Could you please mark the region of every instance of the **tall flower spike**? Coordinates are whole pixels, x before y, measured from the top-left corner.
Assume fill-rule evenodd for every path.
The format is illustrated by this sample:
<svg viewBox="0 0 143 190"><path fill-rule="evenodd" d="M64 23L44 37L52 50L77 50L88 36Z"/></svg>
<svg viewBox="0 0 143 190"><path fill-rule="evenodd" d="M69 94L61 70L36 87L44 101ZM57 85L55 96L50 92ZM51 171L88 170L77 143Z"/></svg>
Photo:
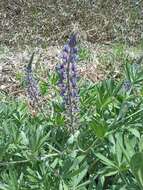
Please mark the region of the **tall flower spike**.
<svg viewBox="0 0 143 190"><path fill-rule="evenodd" d="M73 126L75 118L75 112L77 112L78 108L78 104L79 100L77 82L77 66L76 64L78 59L77 57L77 53L78 51L76 47L77 41L77 36L76 34L72 34L67 43L64 47L62 52L61 59L61 64L58 64L57 67L57 71L59 75L59 83L58 83L63 101L64 105L68 112L70 117L70 123L72 131L73 132L74 132L74 128Z"/></svg>
<svg viewBox="0 0 143 190"><path fill-rule="evenodd" d="M34 52L31 57L28 65L25 70L26 78L27 90L27 94L29 101L29 102L32 107L36 107L38 103L39 95L39 91L37 83L38 82L34 79L32 71L32 63L34 56Z"/></svg>

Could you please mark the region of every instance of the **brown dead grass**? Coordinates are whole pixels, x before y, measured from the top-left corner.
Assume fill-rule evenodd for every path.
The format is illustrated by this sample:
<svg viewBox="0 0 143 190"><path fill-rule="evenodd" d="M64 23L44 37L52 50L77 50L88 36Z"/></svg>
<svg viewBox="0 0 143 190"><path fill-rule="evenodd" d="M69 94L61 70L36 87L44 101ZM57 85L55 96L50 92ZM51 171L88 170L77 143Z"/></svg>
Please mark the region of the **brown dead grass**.
<svg viewBox="0 0 143 190"><path fill-rule="evenodd" d="M5 44L11 46L19 47L28 45L40 47L46 47L50 45L56 45L64 41L69 35L73 29L73 25L78 25L78 30L84 39L93 43L97 42L100 43L112 41L117 41L122 40L123 42L127 42L131 44L135 44L136 42L140 41L143 29L143 23L142 14L143 4L141 0L135 1L129 0L125 1L111 0L69 0L24 0L0 0L0 29L1 27L0 41Z"/></svg>

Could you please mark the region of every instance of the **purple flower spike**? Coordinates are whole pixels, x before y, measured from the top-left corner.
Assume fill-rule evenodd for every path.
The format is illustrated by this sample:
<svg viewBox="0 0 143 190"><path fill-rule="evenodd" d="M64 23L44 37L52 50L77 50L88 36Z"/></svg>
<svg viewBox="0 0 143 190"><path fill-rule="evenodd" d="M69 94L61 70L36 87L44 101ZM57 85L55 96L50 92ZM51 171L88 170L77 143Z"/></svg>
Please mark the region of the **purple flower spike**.
<svg viewBox="0 0 143 190"><path fill-rule="evenodd" d="M28 65L26 68L25 73L26 71L26 75L27 91L27 95L29 99L30 103L32 106L36 106L36 105L38 102L40 93L39 91L37 82L33 76L32 70L31 66Z"/></svg>
<svg viewBox="0 0 143 190"><path fill-rule="evenodd" d="M76 34L73 34L68 41L68 43L64 46L61 57L62 61L62 63L56 67L59 69L57 69L59 76L60 80L60 84L59 86L62 98L63 98L63 105L65 105L65 108L68 109L68 110L70 114L71 125L73 125L74 118L73 115L74 114L73 110L78 110L78 104L79 100L77 84L77 66L76 64L78 59L77 52L78 54L78 50L76 46L77 42L77 39Z"/></svg>

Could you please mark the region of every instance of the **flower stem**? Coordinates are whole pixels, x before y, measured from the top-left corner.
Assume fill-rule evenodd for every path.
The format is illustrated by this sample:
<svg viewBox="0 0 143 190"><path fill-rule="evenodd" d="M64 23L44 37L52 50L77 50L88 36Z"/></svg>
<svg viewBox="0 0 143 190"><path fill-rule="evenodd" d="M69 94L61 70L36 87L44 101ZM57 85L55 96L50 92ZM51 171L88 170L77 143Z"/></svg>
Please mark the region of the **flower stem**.
<svg viewBox="0 0 143 190"><path fill-rule="evenodd" d="M68 93L67 91L68 95L69 106L69 110L70 122L71 132L74 133L73 120L72 105L71 94L70 79L70 61L68 61L67 70L67 87Z"/></svg>

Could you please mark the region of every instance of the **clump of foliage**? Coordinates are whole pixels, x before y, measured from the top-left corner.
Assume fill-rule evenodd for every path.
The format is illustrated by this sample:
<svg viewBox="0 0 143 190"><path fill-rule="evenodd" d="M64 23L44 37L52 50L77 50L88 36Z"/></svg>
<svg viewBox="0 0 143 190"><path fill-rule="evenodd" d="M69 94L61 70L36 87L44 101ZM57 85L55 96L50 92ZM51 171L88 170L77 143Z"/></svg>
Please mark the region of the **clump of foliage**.
<svg viewBox="0 0 143 190"><path fill-rule="evenodd" d="M37 106L43 107L37 113L33 115L27 104L26 100L14 97L8 97L1 93L0 96L0 157L0 189L3 190L58 190L100 190L109 189L113 190L124 189L132 189L141 190L143 187L143 166L142 162L143 156L143 131L142 127L143 115L143 90L142 86L143 80L143 70L136 64L131 64L127 62L124 68L124 76L119 82L114 79L108 79L95 84L90 81L86 81L82 79L78 80L79 94L80 98L79 103L78 119L76 120L74 134L68 130L69 122L65 107L63 107L63 100L58 88L55 86L60 78L54 73L49 73L47 84L39 82L41 86L42 96L46 95L47 91L43 90L50 84L55 84L51 87L52 93L52 97L42 104ZM28 68L31 75L31 61ZM64 67L70 62L66 60ZM32 88L28 88L31 93Z"/></svg>

